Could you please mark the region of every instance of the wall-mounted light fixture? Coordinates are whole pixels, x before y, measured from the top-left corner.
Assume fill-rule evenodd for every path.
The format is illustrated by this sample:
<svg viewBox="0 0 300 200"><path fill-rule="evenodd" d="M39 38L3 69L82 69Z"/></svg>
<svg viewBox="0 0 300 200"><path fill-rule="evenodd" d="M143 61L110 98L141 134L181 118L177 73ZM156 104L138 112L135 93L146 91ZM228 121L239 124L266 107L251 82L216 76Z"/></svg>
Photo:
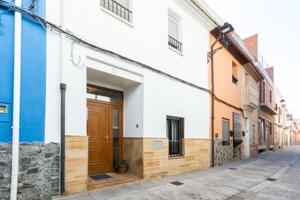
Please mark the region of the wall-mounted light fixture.
<svg viewBox="0 0 300 200"><path fill-rule="evenodd" d="M223 49L221 48L226 47L226 49L229 45L229 41L227 37L228 34L234 31L234 29L232 25L226 22L226 23L222 26L217 27L218 35L219 35L215 42L213 43L211 47L211 51L209 52L208 53L207 58L208 63L209 61L217 51ZM214 49L214 47L218 41L221 41L223 45L224 46L222 46L218 48Z"/></svg>
<svg viewBox="0 0 300 200"><path fill-rule="evenodd" d="M287 105L285 103L287 102L283 99L281 99L280 102L280 103L283 108Z"/></svg>
<svg viewBox="0 0 300 200"><path fill-rule="evenodd" d="M227 22L225 23L224 24L224 25L219 28L222 34L226 35L227 34L234 31L234 29L232 25Z"/></svg>
<svg viewBox="0 0 300 200"><path fill-rule="evenodd" d="M229 41L226 36L230 33L234 31L234 29L232 25L226 22L223 26L218 29L220 29L221 41L223 45L227 48L229 45Z"/></svg>

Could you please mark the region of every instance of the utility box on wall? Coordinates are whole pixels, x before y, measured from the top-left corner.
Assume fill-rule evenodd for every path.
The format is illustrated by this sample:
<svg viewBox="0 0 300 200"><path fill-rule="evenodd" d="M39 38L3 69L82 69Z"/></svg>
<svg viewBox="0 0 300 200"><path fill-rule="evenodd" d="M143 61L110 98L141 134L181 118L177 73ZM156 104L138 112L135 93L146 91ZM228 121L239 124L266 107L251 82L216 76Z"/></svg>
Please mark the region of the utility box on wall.
<svg viewBox="0 0 300 200"><path fill-rule="evenodd" d="M0 122L10 122L10 116L9 118L10 111L9 113L10 109L10 106L8 104L0 103Z"/></svg>
<svg viewBox="0 0 300 200"><path fill-rule="evenodd" d="M11 135L12 117L12 111L11 106L10 104L0 103L0 142L10 142L11 140Z"/></svg>

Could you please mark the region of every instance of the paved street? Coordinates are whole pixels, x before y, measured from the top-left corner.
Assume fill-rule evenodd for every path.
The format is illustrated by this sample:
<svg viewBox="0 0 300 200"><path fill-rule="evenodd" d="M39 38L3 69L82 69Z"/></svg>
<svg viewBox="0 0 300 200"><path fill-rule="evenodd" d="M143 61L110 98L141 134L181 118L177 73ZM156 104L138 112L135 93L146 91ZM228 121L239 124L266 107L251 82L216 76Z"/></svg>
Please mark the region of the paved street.
<svg viewBox="0 0 300 200"><path fill-rule="evenodd" d="M163 178L158 180L146 181L139 183L129 184L108 189L104 189L87 193L72 197L66 198L66 200L77 200L126 199L130 200L137 199L151 199L155 200L160 199L230 199L234 200L247 199L269 199L271 200L280 199L284 200L289 199L300 199L300 146L294 146L282 151L273 152L269 152L247 160L235 162L229 165L203 171L198 171L182 175ZM183 183L183 185L176 186L170 183L176 181ZM267 180L269 178L272 180Z"/></svg>

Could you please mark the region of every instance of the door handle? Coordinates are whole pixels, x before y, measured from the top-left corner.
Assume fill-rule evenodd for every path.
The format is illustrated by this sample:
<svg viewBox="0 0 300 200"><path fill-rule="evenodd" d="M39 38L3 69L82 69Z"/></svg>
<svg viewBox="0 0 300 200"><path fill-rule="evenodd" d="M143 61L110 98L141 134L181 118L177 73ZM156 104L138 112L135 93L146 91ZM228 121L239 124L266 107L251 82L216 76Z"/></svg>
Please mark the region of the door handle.
<svg viewBox="0 0 300 200"><path fill-rule="evenodd" d="M108 135L107 135L103 138L105 138L107 143L108 143Z"/></svg>

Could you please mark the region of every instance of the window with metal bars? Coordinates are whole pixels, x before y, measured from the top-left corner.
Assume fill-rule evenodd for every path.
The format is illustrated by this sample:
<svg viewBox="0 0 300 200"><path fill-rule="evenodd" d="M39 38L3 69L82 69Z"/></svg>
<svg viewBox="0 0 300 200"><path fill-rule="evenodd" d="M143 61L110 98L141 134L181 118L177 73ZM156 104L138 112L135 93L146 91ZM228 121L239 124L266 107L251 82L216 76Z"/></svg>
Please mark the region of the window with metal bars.
<svg viewBox="0 0 300 200"><path fill-rule="evenodd" d="M184 118L177 117L167 116L167 133L169 141L169 157L174 157L183 156L183 148L184 130Z"/></svg>
<svg viewBox="0 0 300 200"><path fill-rule="evenodd" d="M222 144L223 146L230 145L230 121L227 119L223 118L222 121Z"/></svg>

